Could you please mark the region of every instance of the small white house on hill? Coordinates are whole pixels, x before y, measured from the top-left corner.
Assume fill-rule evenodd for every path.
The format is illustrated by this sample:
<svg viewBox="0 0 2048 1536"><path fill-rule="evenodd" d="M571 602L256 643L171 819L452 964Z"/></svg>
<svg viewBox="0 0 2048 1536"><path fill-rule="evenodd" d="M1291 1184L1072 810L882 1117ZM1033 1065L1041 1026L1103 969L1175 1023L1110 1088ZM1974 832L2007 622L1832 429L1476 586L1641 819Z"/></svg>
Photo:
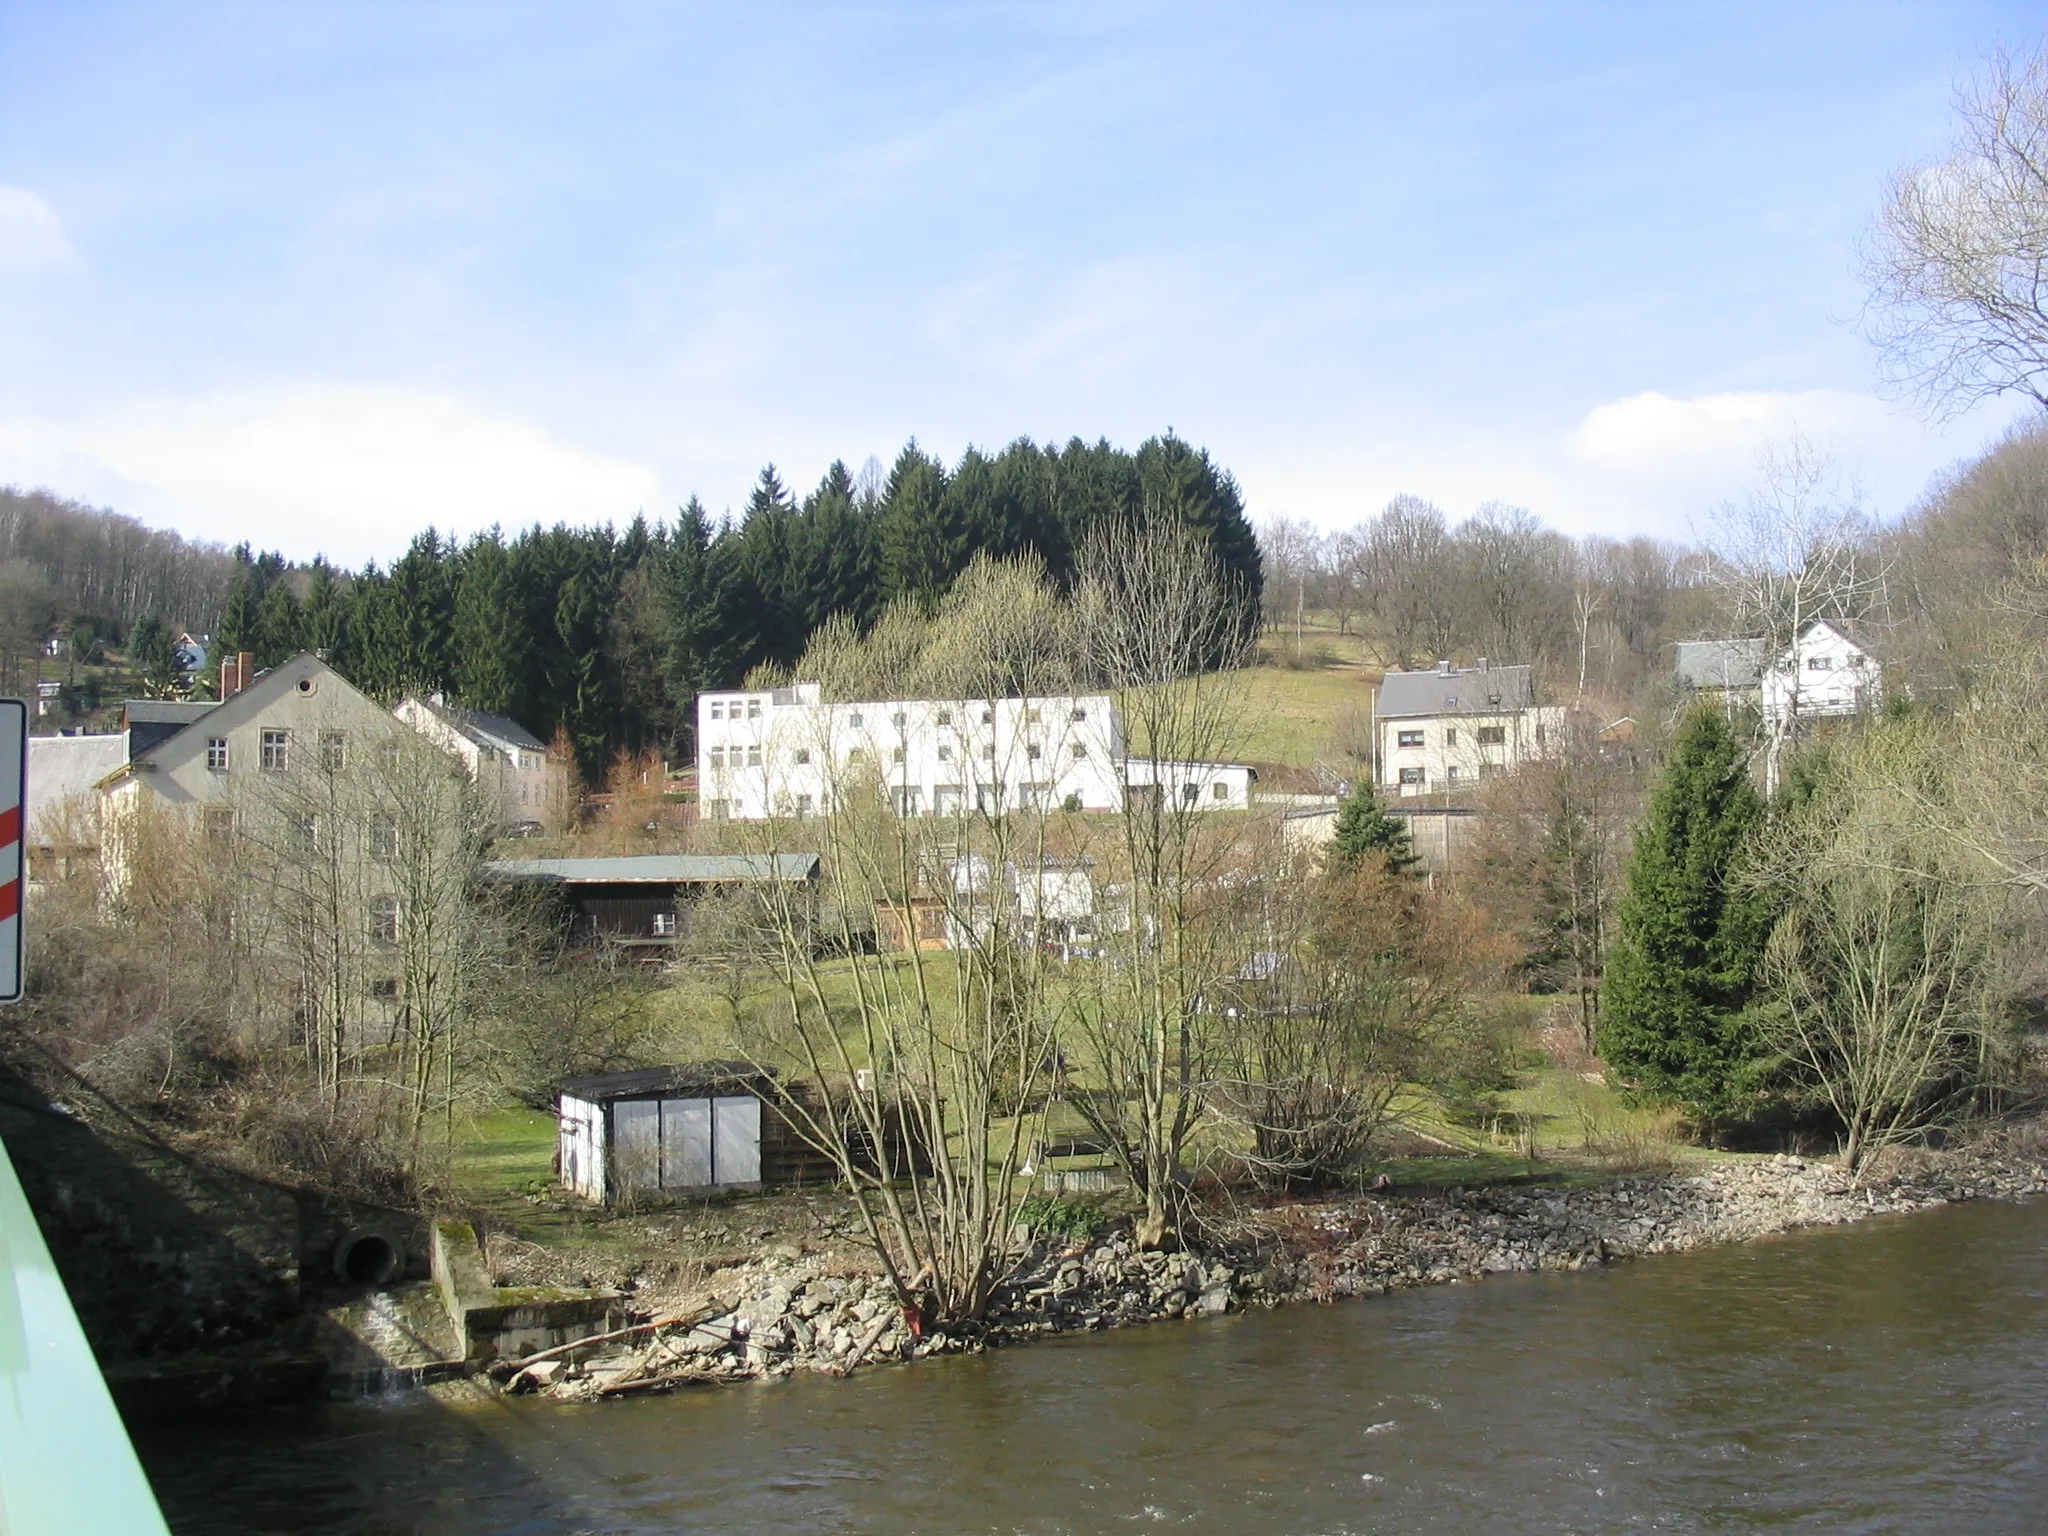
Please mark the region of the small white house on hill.
<svg viewBox="0 0 2048 1536"><path fill-rule="evenodd" d="M1761 705L1765 724L1776 731L1784 731L1797 720L1855 715L1875 705L1882 698L1882 669L1869 653L1828 622L1817 622L1806 627L1795 642L1778 657L1761 681Z"/></svg>

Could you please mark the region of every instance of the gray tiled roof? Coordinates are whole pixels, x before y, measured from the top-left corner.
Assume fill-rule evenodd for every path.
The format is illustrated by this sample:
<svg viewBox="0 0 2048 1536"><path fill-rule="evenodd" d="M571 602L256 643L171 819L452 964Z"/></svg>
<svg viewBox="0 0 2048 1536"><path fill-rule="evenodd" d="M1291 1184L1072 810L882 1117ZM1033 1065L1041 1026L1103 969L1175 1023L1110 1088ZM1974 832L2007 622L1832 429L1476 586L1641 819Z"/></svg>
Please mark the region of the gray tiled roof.
<svg viewBox="0 0 2048 1536"><path fill-rule="evenodd" d="M1375 712L1382 718L1496 713L1526 708L1534 704L1531 670L1527 664L1442 670L1395 671L1385 674Z"/></svg>
<svg viewBox="0 0 2048 1536"><path fill-rule="evenodd" d="M675 884L743 882L773 880L795 881L809 878L819 865L816 853L695 856L653 855L579 858L549 858L490 861L483 866L485 874L504 879L525 879L563 883L630 883Z"/></svg>
<svg viewBox="0 0 2048 1536"><path fill-rule="evenodd" d="M44 814L61 806L67 800L92 794L100 780L122 768L128 761L129 737L124 733L80 736L33 736L29 737L26 814L32 831Z"/></svg>
<svg viewBox="0 0 2048 1536"><path fill-rule="evenodd" d="M427 707L459 730L486 745L501 747L507 746L544 754L547 746L527 729L508 717L458 706L428 702Z"/></svg>
<svg viewBox="0 0 2048 1536"><path fill-rule="evenodd" d="M123 708L128 724L187 726L218 707L214 701L192 701L132 699L124 701Z"/></svg>
<svg viewBox="0 0 2048 1536"><path fill-rule="evenodd" d="M1766 643L1763 639L1737 638L1677 643L1674 671L1678 681L1695 688L1744 688L1757 686L1767 658Z"/></svg>

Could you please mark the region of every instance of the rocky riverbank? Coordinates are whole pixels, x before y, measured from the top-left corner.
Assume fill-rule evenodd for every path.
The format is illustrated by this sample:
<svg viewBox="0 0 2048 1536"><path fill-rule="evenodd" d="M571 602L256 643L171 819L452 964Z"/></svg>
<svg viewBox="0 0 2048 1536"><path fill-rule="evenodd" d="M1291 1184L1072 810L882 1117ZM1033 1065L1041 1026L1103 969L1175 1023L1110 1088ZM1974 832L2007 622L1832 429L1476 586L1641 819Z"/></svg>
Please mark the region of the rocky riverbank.
<svg viewBox="0 0 2048 1536"><path fill-rule="evenodd" d="M645 1319L619 1337L573 1346L496 1372L513 1389L583 1400L809 1371L842 1376L867 1365L1000 1346L1045 1334L1203 1317L1303 1300L1323 1301L1519 1271L1564 1270L1976 1199L2018 1199L2048 1193L2048 1157L2009 1143L1897 1159L1891 1168L1854 1184L1832 1163L1780 1157L1718 1163L1685 1171L1615 1178L1590 1186L1489 1187L1412 1197L1368 1196L1250 1208L1214 1224L1201 1248L1172 1254L1140 1252L1128 1231L1113 1229L1085 1244L1020 1237L1017 1263L983 1326L970 1332L919 1331L879 1276L828 1272L820 1259L781 1255L721 1270L710 1297Z"/></svg>

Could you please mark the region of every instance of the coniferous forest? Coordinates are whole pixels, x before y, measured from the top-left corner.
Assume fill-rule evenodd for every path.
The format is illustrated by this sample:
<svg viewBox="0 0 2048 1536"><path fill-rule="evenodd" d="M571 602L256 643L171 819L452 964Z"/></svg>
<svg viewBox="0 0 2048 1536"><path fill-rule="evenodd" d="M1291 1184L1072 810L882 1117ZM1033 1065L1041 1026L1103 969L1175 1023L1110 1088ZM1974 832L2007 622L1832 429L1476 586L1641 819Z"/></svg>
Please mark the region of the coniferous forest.
<svg viewBox="0 0 2048 1536"><path fill-rule="evenodd" d="M756 666L794 663L815 627L839 613L867 626L894 600L935 603L978 551L998 557L1035 552L1056 582L1071 578L1077 548L1101 522L1148 512L1181 520L1205 532L1225 573L1257 597L1261 555L1234 479L1205 453L1168 433L1130 451L1074 439L1061 449L1020 440L992 457L970 448L952 468L911 441L888 472L860 482L838 461L807 495L791 491L772 465L763 470L740 514L715 521L694 497L673 522L488 531L463 542L428 529L392 564L346 574L320 560L294 569L279 555L236 551L241 568L214 626L222 651L249 650L263 667L313 647L373 695L439 688L470 707L510 715L546 739L565 731L587 779L597 780L616 753L655 750L686 757L695 693L739 684Z"/></svg>

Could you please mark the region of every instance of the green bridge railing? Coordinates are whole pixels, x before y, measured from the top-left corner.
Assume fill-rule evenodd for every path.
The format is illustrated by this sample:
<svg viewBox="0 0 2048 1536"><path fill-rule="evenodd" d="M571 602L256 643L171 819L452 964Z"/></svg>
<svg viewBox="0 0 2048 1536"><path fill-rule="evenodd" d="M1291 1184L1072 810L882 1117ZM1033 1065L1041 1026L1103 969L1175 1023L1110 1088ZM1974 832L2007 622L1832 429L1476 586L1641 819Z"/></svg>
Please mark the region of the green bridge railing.
<svg viewBox="0 0 2048 1536"><path fill-rule="evenodd" d="M0 1536L167 1536L165 1524L4 1147L0 1145Z"/></svg>

